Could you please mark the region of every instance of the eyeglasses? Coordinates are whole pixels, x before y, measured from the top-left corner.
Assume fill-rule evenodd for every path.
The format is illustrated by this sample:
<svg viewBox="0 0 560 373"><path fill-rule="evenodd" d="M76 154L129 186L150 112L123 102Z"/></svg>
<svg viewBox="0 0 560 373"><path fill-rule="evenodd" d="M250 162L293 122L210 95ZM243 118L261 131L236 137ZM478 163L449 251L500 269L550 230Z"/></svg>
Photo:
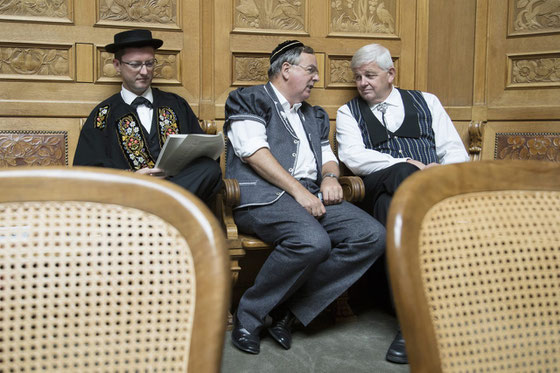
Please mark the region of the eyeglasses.
<svg viewBox="0 0 560 373"><path fill-rule="evenodd" d="M142 66L145 66L147 70L152 70L155 66L157 63L157 59L154 59L143 62L136 62L138 61L129 62L121 61L122 63L127 65L133 70L141 70Z"/></svg>
<svg viewBox="0 0 560 373"><path fill-rule="evenodd" d="M306 65L308 66L303 65L295 64L291 66L297 66L303 69L309 75L314 75L319 73L317 66L313 65Z"/></svg>

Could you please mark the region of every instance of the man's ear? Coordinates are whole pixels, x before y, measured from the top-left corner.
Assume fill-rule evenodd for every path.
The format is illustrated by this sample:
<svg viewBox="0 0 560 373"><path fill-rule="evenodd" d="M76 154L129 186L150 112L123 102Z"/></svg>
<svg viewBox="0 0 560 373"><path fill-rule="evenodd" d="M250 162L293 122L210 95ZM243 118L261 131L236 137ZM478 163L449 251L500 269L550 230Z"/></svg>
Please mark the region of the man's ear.
<svg viewBox="0 0 560 373"><path fill-rule="evenodd" d="M287 62L284 62L282 65L281 71L282 77L285 79L283 80L288 80L290 72L291 64Z"/></svg>
<svg viewBox="0 0 560 373"><path fill-rule="evenodd" d="M396 72L395 68L394 67L390 67L388 71L387 70L388 75L388 79L389 83L393 84L395 78Z"/></svg>
<svg viewBox="0 0 560 373"><path fill-rule="evenodd" d="M120 74L121 67L121 63L118 59L114 58L113 60L113 64L118 74Z"/></svg>

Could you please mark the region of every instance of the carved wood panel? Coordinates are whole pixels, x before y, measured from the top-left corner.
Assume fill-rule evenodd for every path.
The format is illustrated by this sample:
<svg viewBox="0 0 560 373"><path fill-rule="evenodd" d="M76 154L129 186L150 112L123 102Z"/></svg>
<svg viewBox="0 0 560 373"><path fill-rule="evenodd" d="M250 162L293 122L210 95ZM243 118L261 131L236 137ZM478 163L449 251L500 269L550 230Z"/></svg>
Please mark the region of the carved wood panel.
<svg viewBox="0 0 560 373"><path fill-rule="evenodd" d="M215 71L214 88L215 96L214 115L221 120L224 116L224 104L230 91L236 87L261 84L267 81L268 57L277 44L288 39L297 39L314 48L318 62L320 81L316 84L309 101L313 104L323 106L333 119L337 109L356 94L352 73L349 67L349 61L354 52L365 44L376 42L386 45L399 60L402 70L399 74L399 83L405 88L414 88L414 71L415 13L409 10L416 8L416 0L323 0L319 1L289 0L236 0L232 2L225 0L215 0L214 9L215 23Z"/></svg>
<svg viewBox="0 0 560 373"><path fill-rule="evenodd" d="M58 46L32 45L4 43L0 43L0 77L4 79L16 79L31 80L35 79L48 80L73 80L72 51L72 46Z"/></svg>
<svg viewBox="0 0 560 373"><path fill-rule="evenodd" d="M329 13L329 35L338 36L346 36L351 37L355 36L378 37L398 37L397 26L398 1L378 0L334 0L330 2Z"/></svg>
<svg viewBox="0 0 560 373"><path fill-rule="evenodd" d="M490 1L488 8L488 52L487 92L488 120L515 119L523 118L528 119L552 119L558 116L558 99L560 91L560 3L556 0L511 0L507 2Z"/></svg>
<svg viewBox="0 0 560 373"><path fill-rule="evenodd" d="M80 119L56 118L1 118L0 123L0 167L27 166L68 165L73 161L80 125Z"/></svg>
<svg viewBox="0 0 560 373"><path fill-rule="evenodd" d="M270 32L288 34L307 34L307 16L308 0L234 0L234 12L233 31L245 32L264 33Z"/></svg>
<svg viewBox="0 0 560 373"><path fill-rule="evenodd" d="M97 25L116 26L123 26L135 28L141 27L181 29L180 0L97 0L97 5L98 9L97 16Z"/></svg>
<svg viewBox="0 0 560 373"><path fill-rule="evenodd" d="M560 3L555 0L509 0L509 8L508 35L526 35L543 33L560 32Z"/></svg>
<svg viewBox="0 0 560 373"><path fill-rule="evenodd" d="M67 133L60 131L0 131L0 167L31 166L43 166L68 165L68 148Z"/></svg>
<svg viewBox="0 0 560 373"><path fill-rule="evenodd" d="M73 20L73 0L50 0L34 1L30 0L26 1L18 0L3 0L0 4L0 19L9 20L24 20L27 22L41 22L64 23L71 23Z"/></svg>
<svg viewBox="0 0 560 373"><path fill-rule="evenodd" d="M483 142L482 159L497 159L538 160L547 161L560 162L560 122L555 121L545 123L523 122L518 123L510 122L496 122L490 123L484 126L483 135Z"/></svg>

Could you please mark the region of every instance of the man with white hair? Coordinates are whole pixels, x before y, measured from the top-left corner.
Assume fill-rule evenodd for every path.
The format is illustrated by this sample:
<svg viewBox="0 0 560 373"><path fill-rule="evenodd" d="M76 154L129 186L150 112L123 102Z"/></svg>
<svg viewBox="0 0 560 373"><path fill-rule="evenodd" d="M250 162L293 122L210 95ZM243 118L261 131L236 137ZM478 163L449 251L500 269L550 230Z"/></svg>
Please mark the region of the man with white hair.
<svg viewBox="0 0 560 373"><path fill-rule="evenodd" d="M337 113L336 126L340 160L355 174L363 178L366 190L366 197L360 206L382 223L386 224L387 213L394 193L403 180L414 172L442 164L446 164L469 161L468 155L460 138L451 120L435 95L414 90L403 90L393 86L396 73L389 50L379 44L369 44L359 49L352 58L351 65L359 95L341 107ZM397 363L408 363L404 340L399 330L386 355L387 360Z"/></svg>

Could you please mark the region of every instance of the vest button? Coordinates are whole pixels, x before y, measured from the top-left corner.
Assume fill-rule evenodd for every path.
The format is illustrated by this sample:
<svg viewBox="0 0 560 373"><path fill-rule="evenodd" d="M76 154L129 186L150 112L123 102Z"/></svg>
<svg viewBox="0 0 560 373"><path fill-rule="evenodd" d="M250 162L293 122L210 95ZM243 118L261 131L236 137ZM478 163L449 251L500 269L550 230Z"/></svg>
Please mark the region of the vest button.
<svg viewBox="0 0 560 373"><path fill-rule="evenodd" d="M294 140L294 144L298 144L299 142L299 140Z"/></svg>
<svg viewBox="0 0 560 373"><path fill-rule="evenodd" d="M296 153L292 153L292 157L296 157Z"/></svg>
<svg viewBox="0 0 560 373"><path fill-rule="evenodd" d="M293 172L293 168L289 168L289 172Z"/></svg>

